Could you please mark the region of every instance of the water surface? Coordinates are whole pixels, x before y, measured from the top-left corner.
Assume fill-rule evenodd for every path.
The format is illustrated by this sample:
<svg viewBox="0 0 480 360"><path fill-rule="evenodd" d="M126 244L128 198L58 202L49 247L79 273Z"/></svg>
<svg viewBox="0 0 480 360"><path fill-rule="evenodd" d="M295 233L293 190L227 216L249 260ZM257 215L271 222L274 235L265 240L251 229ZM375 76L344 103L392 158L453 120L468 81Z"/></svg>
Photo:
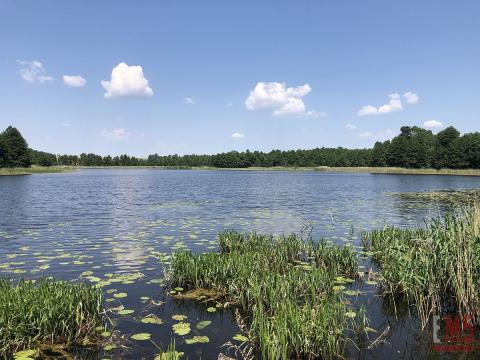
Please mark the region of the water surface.
<svg viewBox="0 0 480 360"><path fill-rule="evenodd" d="M50 276L69 280L88 277L87 281L104 281L105 307L123 307L135 312L124 317L111 312L118 337L144 332L151 333L153 342L166 349L173 336L171 326L177 322L171 318L174 314L186 315L193 332L183 337L175 336L176 346L190 358L212 359L228 349L223 345L239 332L234 316L227 310L208 313L205 306L172 300L162 289L164 267L168 266L169 254L176 249L189 249L196 252L216 251L216 234L224 229L270 233L292 233L311 229L311 235L316 239L323 237L340 244L346 242L359 245L359 231L389 224L404 226L422 225L424 218L434 216L443 210L442 204L407 201L388 194L395 192L429 191L444 189L470 189L479 187L480 179L476 177L421 175L403 175L266 171L226 171L127 169L97 169L66 173L0 178L0 276L31 278ZM365 305L373 326L380 332L390 325L391 333L386 344L358 353L349 348L350 357L377 358L429 357L431 333L426 329L422 334L414 320L392 316L376 293L376 287L361 288L366 294L352 300L356 306ZM100 350L88 353L91 358L152 359L158 351L152 342L124 341L124 347L108 351ZM211 341L207 344L186 345L183 339L205 334ZM156 314L164 324L144 324L140 320L148 314ZM202 330L195 330L195 323L210 319L213 324ZM119 293L126 293L126 297L113 297Z"/></svg>

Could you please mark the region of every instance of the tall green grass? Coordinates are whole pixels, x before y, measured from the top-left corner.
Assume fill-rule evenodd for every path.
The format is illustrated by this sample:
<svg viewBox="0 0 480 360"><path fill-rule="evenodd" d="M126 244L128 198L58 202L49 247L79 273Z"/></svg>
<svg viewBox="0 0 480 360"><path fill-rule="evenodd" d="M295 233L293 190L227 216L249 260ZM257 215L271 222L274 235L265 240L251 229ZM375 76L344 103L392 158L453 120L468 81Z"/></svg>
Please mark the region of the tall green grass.
<svg viewBox="0 0 480 360"><path fill-rule="evenodd" d="M400 295L415 304L422 322L426 324L430 315L438 313L444 302L453 301L459 312L472 316L478 323L480 319L480 207L475 205L454 209L443 217L429 221L424 229L403 229L392 227L372 231L363 235L365 249L372 252L372 257L381 270L383 292L396 297Z"/></svg>
<svg viewBox="0 0 480 360"><path fill-rule="evenodd" d="M219 235L219 253L194 254L190 252L178 252L173 255L170 279L173 287L180 286L189 289L205 288L217 290L225 295L226 300L235 303L247 317L249 328L249 336L257 346L258 353L265 359L314 358L329 358L342 354L347 338L347 332L353 328L355 315L349 308L341 292L335 290L334 286L346 276L355 276L357 269L356 257L352 248L329 245L324 242L317 243L307 242L294 235L277 237L253 234L245 235L233 232L225 232Z"/></svg>
<svg viewBox="0 0 480 360"><path fill-rule="evenodd" d="M94 287L81 283L74 283L44 279L36 282L30 281L22 281L16 284L6 279L0 279L0 356L8 356L20 349L34 347L40 343L60 343L67 344L79 342L94 333L96 328L100 323L100 316L102 300L102 295L100 287Z"/></svg>

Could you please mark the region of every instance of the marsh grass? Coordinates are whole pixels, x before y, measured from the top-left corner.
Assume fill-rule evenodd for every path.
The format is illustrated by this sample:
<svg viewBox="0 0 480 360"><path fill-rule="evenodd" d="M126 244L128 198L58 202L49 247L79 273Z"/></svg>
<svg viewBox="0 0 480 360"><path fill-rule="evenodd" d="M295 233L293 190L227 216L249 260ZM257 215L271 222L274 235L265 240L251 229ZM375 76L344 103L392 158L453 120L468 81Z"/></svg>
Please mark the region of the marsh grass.
<svg viewBox="0 0 480 360"><path fill-rule="evenodd" d="M214 289L225 294L225 300L234 303L247 317L249 339L257 346L257 352L266 359L309 358L329 358L342 354L347 338L347 333L354 328L355 317L341 291L335 291L334 286L346 276L353 277L357 274L357 263L354 251L351 247L339 247L322 242L306 242L295 235L277 237L253 234L244 235L234 232L225 232L219 235L219 253L194 254L186 251L175 253L172 259L170 278L172 287L180 286L186 289Z"/></svg>
<svg viewBox="0 0 480 360"><path fill-rule="evenodd" d="M389 227L363 234L363 241L366 250L371 252L373 259L380 269L382 274L381 284L384 293L396 298L403 298L415 305L423 325L427 323L430 315L439 313L443 304L454 302L457 311L472 317L478 325L480 318L480 208L477 204L461 207L449 212L442 218L434 219L427 223L425 228L419 229L404 229Z"/></svg>
<svg viewBox="0 0 480 360"><path fill-rule="evenodd" d="M101 288L80 283L74 283L44 279L37 281L20 281L15 284L6 279L0 279L0 356L8 356L20 349L33 348L45 343L56 344L68 344L81 343L94 334L96 328L100 323L100 316L102 301Z"/></svg>
<svg viewBox="0 0 480 360"><path fill-rule="evenodd" d="M444 203L452 205L465 204L472 204L480 201L480 189L473 189L469 190L443 190L427 192L407 192L389 193L385 195L394 196L404 200L413 201L417 200L420 201L427 201L432 202L432 201Z"/></svg>
<svg viewBox="0 0 480 360"><path fill-rule="evenodd" d="M76 171L76 167L64 166L53 166L49 167L37 166L32 166L28 168L0 168L0 176L4 176L27 175L35 174L50 173L56 173Z"/></svg>

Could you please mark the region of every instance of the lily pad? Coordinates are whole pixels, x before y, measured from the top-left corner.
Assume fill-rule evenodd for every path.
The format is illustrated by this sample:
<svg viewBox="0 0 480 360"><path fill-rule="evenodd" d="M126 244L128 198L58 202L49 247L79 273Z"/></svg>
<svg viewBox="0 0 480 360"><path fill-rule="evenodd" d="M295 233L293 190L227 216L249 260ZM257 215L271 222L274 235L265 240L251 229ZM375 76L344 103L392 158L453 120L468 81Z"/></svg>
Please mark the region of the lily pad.
<svg viewBox="0 0 480 360"><path fill-rule="evenodd" d="M217 311L218 310L214 307L208 307L207 309L207 313L208 312L212 313Z"/></svg>
<svg viewBox="0 0 480 360"><path fill-rule="evenodd" d="M209 338L206 336L194 336L193 338L189 339L185 339L185 343L187 344L202 343L207 343L209 342Z"/></svg>
<svg viewBox="0 0 480 360"><path fill-rule="evenodd" d="M34 359L37 353L37 350L27 349L29 350L25 350L14 353L14 359L17 360L29 360Z"/></svg>
<svg viewBox="0 0 480 360"><path fill-rule="evenodd" d="M151 334L147 333L138 333L131 336L131 339L141 341L149 340L151 336Z"/></svg>
<svg viewBox="0 0 480 360"><path fill-rule="evenodd" d="M181 336L190 333L191 330L190 325L189 323L179 322L181 323L174 324L172 327L173 330L176 334Z"/></svg>
<svg viewBox="0 0 480 360"><path fill-rule="evenodd" d="M126 309L125 309L118 311L118 314L121 315L128 315L134 313L134 310Z"/></svg>
<svg viewBox="0 0 480 360"><path fill-rule="evenodd" d="M211 324L211 321L207 320L203 321L202 321L198 323L197 322L196 328L199 330L201 330L205 328Z"/></svg>
<svg viewBox="0 0 480 360"><path fill-rule="evenodd" d="M141 319L142 324L143 323L150 324L163 324L163 320L159 318L159 317L154 314L151 314Z"/></svg>
<svg viewBox="0 0 480 360"><path fill-rule="evenodd" d="M241 342L245 342L248 341L248 338L242 334L239 333L234 336L233 335L233 339Z"/></svg>
<svg viewBox="0 0 480 360"><path fill-rule="evenodd" d="M112 296L116 298L118 299L119 298L123 298L127 297L127 293L121 292L122 293L117 293Z"/></svg>
<svg viewBox="0 0 480 360"><path fill-rule="evenodd" d="M186 315L182 315L176 314L172 316L172 318L173 320L182 321L186 319L187 317Z"/></svg>

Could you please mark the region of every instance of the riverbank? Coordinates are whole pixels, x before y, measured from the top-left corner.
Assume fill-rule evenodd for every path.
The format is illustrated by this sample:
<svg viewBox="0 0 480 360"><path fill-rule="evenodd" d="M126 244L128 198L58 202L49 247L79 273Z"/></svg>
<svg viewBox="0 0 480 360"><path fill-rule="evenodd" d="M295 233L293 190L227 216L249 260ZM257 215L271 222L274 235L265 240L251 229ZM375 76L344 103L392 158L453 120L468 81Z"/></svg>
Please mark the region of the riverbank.
<svg viewBox="0 0 480 360"><path fill-rule="evenodd" d="M55 166L49 167L33 166L29 168L0 168L0 176L28 175L32 174L55 173L75 171L79 169L130 169L175 170L212 170L235 171L293 171L316 172L339 173L359 173L382 174L425 175L448 175L471 176L480 176L480 169L411 169L392 167L328 167L324 166L314 167L287 167L283 166L273 167L224 168L205 166L198 167L178 166Z"/></svg>
<svg viewBox="0 0 480 360"><path fill-rule="evenodd" d="M78 167L62 166L43 167L41 166L33 166L29 168L0 168L0 176L10 176L29 175L33 174L52 173L57 173L74 171L78 169Z"/></svg>
<svg viewBox="0 0 480 360"><path fill-rule="evenodd" d="M283 166L273 167L259 167L237 168L222 168L206 166L199 167L177 166L93 166L89 167L81 167L79 168L92 169L152 169L175 170L217 170L240 171L310 171L321 172L344 173L361 173L384 174L426 175L450 175L473 176L480 176L480 169L412 169L392 167L329 167L325 166L313 167L287 167Z"/></svg>

